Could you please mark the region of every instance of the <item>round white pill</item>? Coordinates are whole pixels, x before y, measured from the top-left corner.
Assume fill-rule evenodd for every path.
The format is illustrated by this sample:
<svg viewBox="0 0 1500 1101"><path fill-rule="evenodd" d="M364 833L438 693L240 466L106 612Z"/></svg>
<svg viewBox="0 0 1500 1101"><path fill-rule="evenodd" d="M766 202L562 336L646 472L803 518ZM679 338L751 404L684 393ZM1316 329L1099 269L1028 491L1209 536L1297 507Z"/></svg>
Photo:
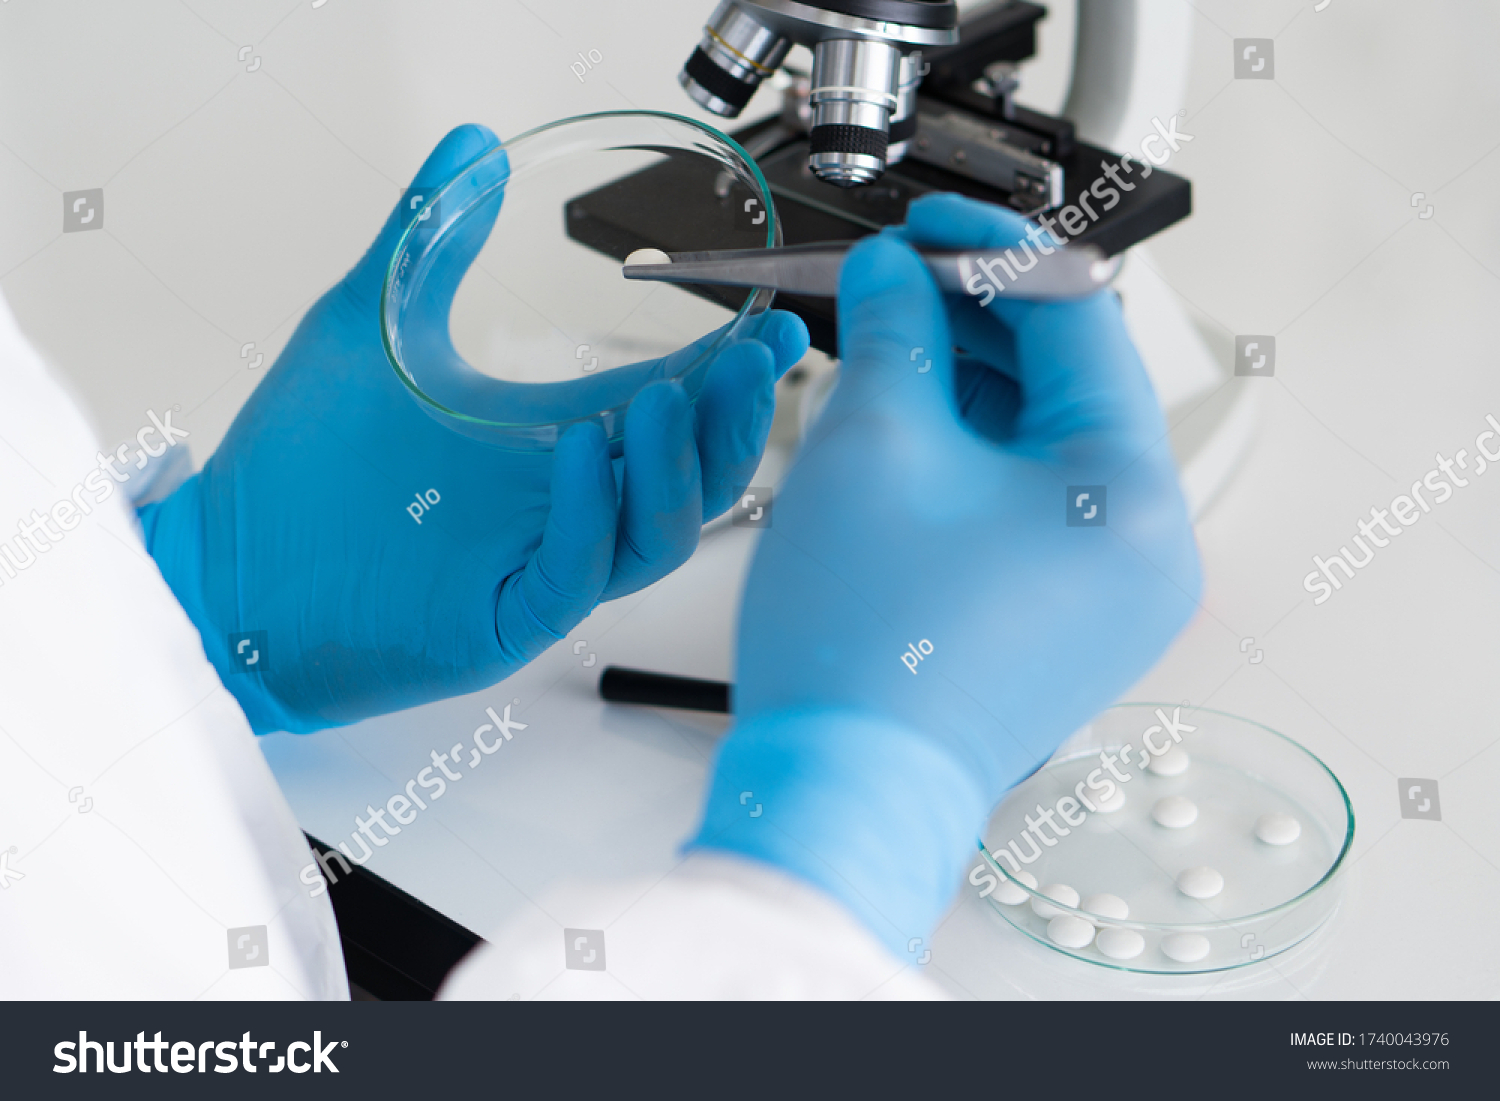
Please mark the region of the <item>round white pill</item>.
<svg viewBox="0 0 1500 1101"><path fill-rule="evenodd" d="M1207 938L1198 934L1174 934L1164 938L1161 944L1162 953L1174 961L1184 963L1194 963L1206 958L1211 947Z"/></svg>
<svg viewBox="0 0 1500 1101"><path fill-rule="evenodd" d="M1151 813L1154 820L1164 827L1176 829L1192 825L1198 817L1198 807L1190 800L1181 796L1168 796L1156 801Z"/></svg>
<svg viewBox="0 0 1500 1101"><path fill-rule="evenodd" d="M1079 893L1070 886L1063 884L1050 884L1040 889L1040 894L1058 903L1071 908L1077 908L1080 900ZM1050 919L1062 915L1061 911L1041 899L1033 898L1031 904L1033 911L1042 919Z"/></svg>
<svg viewBox="0 0 1500 1101"><path fill-rule="evenodd" d="M1022 883L1033 890L1037 889L1037 880L1026 871L1004 873L1009 878L1002 878L991 896L1004 905L1019 905L1032 897L1017 884Z"/></svg>
<svg viewBox="0 0 1500 1101"><path fill-rule="evenodd" d="M1128 918L1129 908L1125 900L1109 893L1100 893L1085 897L1078 908L1090 914L1117 920L1124 920Z"/></svg>
<svg viewBox="0 0 1500 1101"><path fill-rule="evenodd" d="M1294 816L1282 813L1265 814L1256 821L1255 834L1262 841L1268 844L1279 846L1290 844L1299 838L1301 831L1300 823Z"/></svg>
<svg viewBox="0 0 1500 1101"><path fill-rule="evenodd" d="M623 263L626 267L642 265L663 265L672 263L670 256L662 250L651 248L637 249L629 254Z"/></svg>
<svg viewBox="0 0 1500 1101"><path fill-rule="evenodd" d="M1051 919L1047 928L1048 937L1061 946L1067 948L1080 949L1088 946L1094 939L1094 927L1088 922L1072 915L1063 914Z"/></svg>
<svg viewBox="0 0 1500 1101"><path fill-rule="evenodd" d="M1205 866L1188 867L1177 876L1177 887L1181 893L1195 899L1207 899L1217 896L1224 888L1224 877L1213 868Z"/></svg>
<svg viewBox="0 0 1500 1101"><path fill-rule="evenodd" d="M1128 960L1139 956L1144 949L1144 938L1134 930L1113 927L1100 930L1097 939L1097 946L1100 952L1111 959Z"/></svg>
<svg viewBox="0 0 1500 1101"><path fill-rule="evenodd" d="M1149 771L1157 775L1165 777L1171 777L1179 775L1187 770L1191 762L1189 755L1179 746L1173 746L1164 754L1153 759L1148 766Z"/></svg>
<svg viewBox="0 0 1500 1101"><path fill-rule="evenodd" d="M1126 798L1122 785L1114 783L1110 792L1108 799L1101 798L1097 795L1090 795L1091 800L1102 813L1114 813L1125 806Z"/></svg>

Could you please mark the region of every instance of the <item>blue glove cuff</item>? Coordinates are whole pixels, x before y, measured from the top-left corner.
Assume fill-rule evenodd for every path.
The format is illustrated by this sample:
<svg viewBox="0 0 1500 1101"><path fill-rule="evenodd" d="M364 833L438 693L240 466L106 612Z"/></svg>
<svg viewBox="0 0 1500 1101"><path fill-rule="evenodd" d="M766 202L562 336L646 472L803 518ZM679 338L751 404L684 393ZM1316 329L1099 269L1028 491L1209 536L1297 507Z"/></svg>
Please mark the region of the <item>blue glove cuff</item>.
<svg viewBox="0 0 1500 1101"><path fill-rule="evenodd" d="M763 861L820 887L843 904L901 958L906 960L914 938L927 938L948 906L990 807L978 784L951 756L920 734L887 719L840 709L812 709L761 714L738 724L720 750L702 824L690 847L726 851Z"/></svg>
<svg viewBox="0 0 1500 1101"><path fill-rule="evenodd" d="M215 626L204 598L205 563L203 553L204 519L201 492L201 474L195 474L163 500L142 506L138 511L147 550L199 634L204 651L222 681L237 701L257 735L282 730L301 732L317 728L302 724L274 698L264 685L264 669L268 669L273 659L268 653L259 670L249 670L232 655L229 633Z"/></svg>

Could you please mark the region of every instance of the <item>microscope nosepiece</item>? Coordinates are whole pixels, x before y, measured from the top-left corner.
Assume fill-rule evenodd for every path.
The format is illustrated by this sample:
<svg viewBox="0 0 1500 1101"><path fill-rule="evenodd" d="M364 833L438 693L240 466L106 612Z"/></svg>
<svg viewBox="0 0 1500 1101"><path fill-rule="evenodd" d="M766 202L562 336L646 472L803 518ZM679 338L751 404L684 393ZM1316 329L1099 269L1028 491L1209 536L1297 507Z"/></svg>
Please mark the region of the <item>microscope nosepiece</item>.
<svg viewBox="0 0 1500 1101"><path fill-rule="evenodd" d="M872 183L885 172L888 162L900 160L915 130L921 51L958 42L958 9L954 0L722 0L678 80L697 104L725 118L739 115L762 81L781 65L794 42L811 48L814 55L808 101L811 115L808 166L821 180L843 187Z"/></svg>

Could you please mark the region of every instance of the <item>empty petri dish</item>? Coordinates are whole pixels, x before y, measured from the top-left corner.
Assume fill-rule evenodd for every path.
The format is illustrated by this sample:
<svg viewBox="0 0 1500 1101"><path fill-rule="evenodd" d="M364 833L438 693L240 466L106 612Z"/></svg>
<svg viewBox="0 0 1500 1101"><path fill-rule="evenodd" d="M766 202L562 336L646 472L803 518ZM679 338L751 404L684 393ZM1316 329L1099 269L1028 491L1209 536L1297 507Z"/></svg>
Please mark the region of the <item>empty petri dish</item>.
<svg viewBox="0 0 1500 1101"><path fill-rule="evenodd" d="M1171 704L1127 704L1111 708L1063 744L1044 767L1010 791L996 809L979 844L983 859L1016 894L1039 901L1040 891L1027 884L1066 882L1086 899L1075 908L1044 899L1049 914L1079 917L1100 930L1093 943L1076 947L1047 933L1050 919L1036 916L1033 906L991 904L1011 925L1048 948L1100 966L1151 974L1212 972L1250 966L1284 952L1315 932L1336 910L1342 891L1342 869L1353 840L1356 822L1346 793L1335 775L1311 752L1269 727L1221 712ZM1190 799L1200 808L1196 820L1184 829L1164 829L1152 819L1152 807L1171 797ZM1166 777L1146 767L1174 731L1193 761L1191 769ZM1285 846L1268 845L1257 837L1257 823L1268 815L1283 815L1302 824L1299 837ZM1208 897L1196 898L1178 888L1182 872L1200 866L1221 872L1223 887ZM1088 912L1086 901L1103 893L1127 902L1128 917ZM1121 787L1131 795L1119 811L1103 814L1103 805Z"/></svg>
<svg viewBox="0 0 1500 1101"><path fill-rule="evenodd" d="M389 263L381 298L381 332L389 362L415 401L430 416L461 435L507 450L545 452L575 422L598 421L618 451L627 405L640 388L657 379L677 379L695 400L714 357L730 343L757 335L773 297L769 290L695 287L623 279L620 265L640 247L675 252L776 246L781 238L772 195L753 159L731 138L704 123L664 112L632 111L592 114L555 122L520 135L471 162L450 179L413 187L402 204L404 228Z"/></svg>

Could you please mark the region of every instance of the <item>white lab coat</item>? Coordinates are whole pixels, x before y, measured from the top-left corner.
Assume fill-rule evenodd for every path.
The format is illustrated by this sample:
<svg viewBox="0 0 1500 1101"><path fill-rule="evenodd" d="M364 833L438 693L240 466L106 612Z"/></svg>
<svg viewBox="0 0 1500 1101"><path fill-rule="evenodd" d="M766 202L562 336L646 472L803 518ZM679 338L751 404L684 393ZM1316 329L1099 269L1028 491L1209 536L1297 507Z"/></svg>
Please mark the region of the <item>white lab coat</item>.
<svg viewBox="0 0 1500 1101"><path fill-rule="evenodd" d="M0 298L0 998L341 999L349 993L329 897L311 898L299 878L309 849L240 709L205 657L198 634L145 551L132 506L155 468L134 469L135 445L127 449L125 484L99 476L98 446L82 414L49 373ZM443 994L458 998L929 997L939 990L895 958L829 897L769 867L721 856L697 855L662 880L558 885L531 916L499 930L451 975ZM603 971L582 951L569 958L562 928L602 931ZM140 411L145 446L160 449L161 437L144 431L159 410Z"/></svg>

